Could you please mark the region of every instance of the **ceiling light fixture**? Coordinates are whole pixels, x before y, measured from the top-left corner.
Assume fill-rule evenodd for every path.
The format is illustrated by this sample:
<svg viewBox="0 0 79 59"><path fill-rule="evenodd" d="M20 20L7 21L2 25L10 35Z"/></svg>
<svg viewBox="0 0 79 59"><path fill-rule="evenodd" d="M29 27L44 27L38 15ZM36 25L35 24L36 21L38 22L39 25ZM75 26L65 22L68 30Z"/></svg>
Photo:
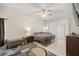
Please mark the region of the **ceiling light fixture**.
<svg viewBox="0 0 79 59"><path fill-rule="evenodd" d="M41 15L43 17L51 16L52 14L52 10L50 9L40 9L42 10L38 11L39 15Z"/></svg>

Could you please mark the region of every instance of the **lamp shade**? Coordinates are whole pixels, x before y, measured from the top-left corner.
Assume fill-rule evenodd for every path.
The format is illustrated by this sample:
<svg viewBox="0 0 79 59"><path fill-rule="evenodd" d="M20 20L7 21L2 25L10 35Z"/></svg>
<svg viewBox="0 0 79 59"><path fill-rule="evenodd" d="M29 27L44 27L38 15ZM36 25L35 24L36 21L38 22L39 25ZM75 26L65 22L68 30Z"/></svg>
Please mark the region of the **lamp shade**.
<svg viewBox="0 0 79 59"><path fill-rule="evenodd" d="M31 27L26 27L25 30L27 33L31 33Z"/></svg>

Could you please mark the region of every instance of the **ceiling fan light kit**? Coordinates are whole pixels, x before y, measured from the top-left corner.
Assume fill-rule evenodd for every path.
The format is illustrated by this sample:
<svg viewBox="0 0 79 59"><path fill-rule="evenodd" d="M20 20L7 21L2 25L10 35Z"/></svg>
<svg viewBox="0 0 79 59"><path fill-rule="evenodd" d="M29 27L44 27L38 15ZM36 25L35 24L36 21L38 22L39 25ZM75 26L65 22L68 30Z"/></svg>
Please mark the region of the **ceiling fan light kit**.
<svg viewBox="0 0 79 59"><path fill-rule="evenodd" d="M48 9L40 9L42 10L38 11L39 15L41 15L43 17L51 16L52 14L52 10Z"/></svg>

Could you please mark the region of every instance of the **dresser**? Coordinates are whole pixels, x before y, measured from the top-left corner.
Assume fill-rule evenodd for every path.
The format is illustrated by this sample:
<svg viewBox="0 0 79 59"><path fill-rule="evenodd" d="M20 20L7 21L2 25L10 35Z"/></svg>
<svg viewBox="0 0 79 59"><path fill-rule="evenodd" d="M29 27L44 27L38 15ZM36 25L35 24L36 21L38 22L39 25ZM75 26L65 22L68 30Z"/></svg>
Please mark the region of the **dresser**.
<svg viewBox="0 0 79 59"><path fill-rule="evenodd" d="M69 56L79 56L79 37L75 36L66 36L66 55Z"/></svg>

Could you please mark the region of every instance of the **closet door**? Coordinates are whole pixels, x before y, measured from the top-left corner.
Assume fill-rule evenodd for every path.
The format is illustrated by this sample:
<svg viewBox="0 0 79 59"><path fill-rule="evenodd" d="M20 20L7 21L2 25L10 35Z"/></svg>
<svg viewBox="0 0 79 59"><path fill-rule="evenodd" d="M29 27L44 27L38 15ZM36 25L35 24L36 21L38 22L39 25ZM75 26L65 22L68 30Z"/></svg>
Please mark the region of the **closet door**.
<svg viewBox="0 0 79 59"><path fill-rule="evenodd" d="M4 45L4 19L2 18L0 18L0 47Z"/></svg>

